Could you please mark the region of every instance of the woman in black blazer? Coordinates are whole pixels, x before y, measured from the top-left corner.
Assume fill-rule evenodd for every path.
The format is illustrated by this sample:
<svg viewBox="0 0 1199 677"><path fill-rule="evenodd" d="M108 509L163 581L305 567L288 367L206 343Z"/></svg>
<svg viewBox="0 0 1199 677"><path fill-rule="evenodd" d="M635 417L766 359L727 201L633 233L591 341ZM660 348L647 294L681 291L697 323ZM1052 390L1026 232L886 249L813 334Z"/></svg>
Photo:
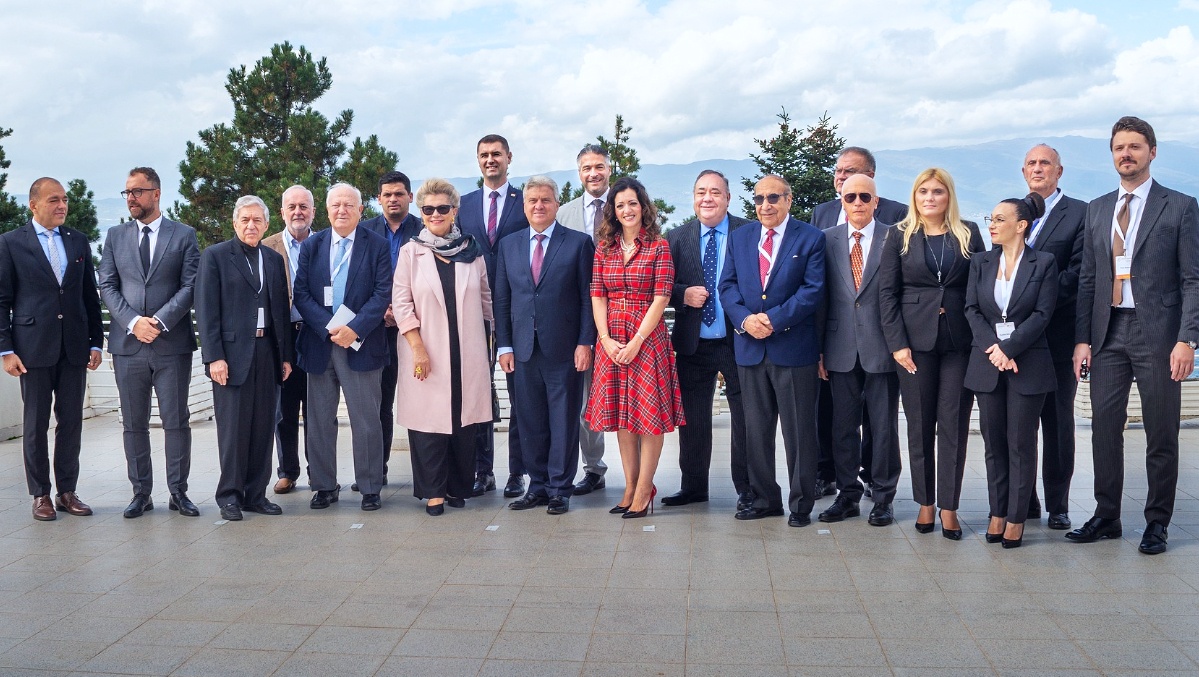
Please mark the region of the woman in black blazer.
<svg viewBox="0 0 1199 677"><path fill-rule="evenodd" d="M985 249L976 223L961 220L952 178L944 169L930 168L920 173L914 182L907 217L887 233L879 269L881 321L887 345L898 365L901 396L907 422L909 454L914 498L920 506L915 529L924 534L934 530L935 504L941 508L942 535L951 540L961 540L961 528L956 515L961 490L973 396L963 385L972 335L964 311L970 256Z"/></svg>
<svg viewBox="0 0 1199 677"><path fill-rule="evenodd" d="M994 208L989 229L993 245L990 251L974 257L971 263L965 312L974 336L965 385L977 393L987 469L990 517L986 538L987 543L1002 542L1003 548L1019 548L1037 473L1037 425L1046 394L1057 386L1045 331L1055 309L1058 291L1058 270L1054 256L1024 246L1031 223L1045 213L1044 199L1032 192L1025 199L1006 199Z"/></svg>

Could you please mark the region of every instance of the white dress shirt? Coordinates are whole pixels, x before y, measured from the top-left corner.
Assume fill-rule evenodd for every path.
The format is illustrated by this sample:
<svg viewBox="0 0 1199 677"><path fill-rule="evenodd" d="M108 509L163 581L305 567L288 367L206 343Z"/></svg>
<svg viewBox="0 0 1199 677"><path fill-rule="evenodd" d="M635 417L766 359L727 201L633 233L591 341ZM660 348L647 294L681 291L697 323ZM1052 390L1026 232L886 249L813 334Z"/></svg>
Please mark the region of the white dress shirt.
<svg viewBox="0 0 1199 677"><path fill-rule="evenodd" d="M1146 201L1152 185L1152 179L1147 179L1130 193L1134 196L1129 203L1129 224L1127 232L1124 237L1125 247L1125 255L1131 258L1134 254L1134 248L1136 244L1136 237ZM1126 195L1130 192L1121 187L1118 192L1115 209L1112 214L1111 227L1111 236L1113 244L1120 236L1117 217ZM1131 282L1131 278L1122 281L1122 301L1118 307L1131 309L1135 307Z"/></svg>

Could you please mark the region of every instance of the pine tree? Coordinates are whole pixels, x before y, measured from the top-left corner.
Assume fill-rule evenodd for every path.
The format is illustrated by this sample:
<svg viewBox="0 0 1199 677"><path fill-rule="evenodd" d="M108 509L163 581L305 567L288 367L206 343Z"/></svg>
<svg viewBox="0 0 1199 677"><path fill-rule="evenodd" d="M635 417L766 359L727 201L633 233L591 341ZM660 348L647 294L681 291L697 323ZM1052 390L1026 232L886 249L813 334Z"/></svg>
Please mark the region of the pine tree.
<svg viewBox="0 0 1199 677"><path fill-rule="evenodd" d="M762 154L749 154L760 171L755 177L742 179L743 187L751 194L757 181L767 174L776 174L787 180L792 187L793 199L790 214L799 220L810 221L813 207L835 197L832 178L837 155L846 141L835 133L838 126L832 123L827 113L821 116L815 126L808 126L801 137L800 129L791 126L790 118L784 107L779 115L779 128L776 136L767 140L754 139ZM757 218L753 203L742 197L744 215L752 220Z"/></svg>
<svg viewBox="0 0 1199 677"><path fill-rule="evenodd" d="M612 170L610 180L612 184L621 178L636 178L641 166L636 150L628 144L629 138L632 128L625 126L622 114L616 114L613 140L608 140L601 135L597 137L597 143L608 151ZM659 220L662 225L666 224L675 207L656 197L653 202L658 212Z"/></svg>
<svg viewBox="0 0 1199 677"><path fill-rule="evenodd" d="M28 218L28 213L26 207L18 203L15 197L8 194L5 190L8 178L8 173L0 171L0 233L13 230L23 225ZM8 169L11 165L11 161L7 159L3 146L0 146L0 170ZM0 140L12 135L12 129L0 128Z"/></svg>

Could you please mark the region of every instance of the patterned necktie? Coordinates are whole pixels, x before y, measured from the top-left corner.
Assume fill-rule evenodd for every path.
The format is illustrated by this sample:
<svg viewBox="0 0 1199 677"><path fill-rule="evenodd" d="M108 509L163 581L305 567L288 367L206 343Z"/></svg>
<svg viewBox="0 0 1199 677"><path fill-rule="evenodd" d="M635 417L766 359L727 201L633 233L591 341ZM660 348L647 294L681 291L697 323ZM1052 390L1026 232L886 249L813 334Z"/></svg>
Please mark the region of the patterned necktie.
<svg viewBox="0 0 1199 677"><path fill-rule="evenodd" d="M592 203L593 210L592 233L593 239L595 233L598 229L602 221L603 201L602 199L595 199Z"/></svg>
<svg viewBox="0 0 1199 677"><path fill-rule="evenodd" d="M537 242L532 257L531 268L533 280L535 284L539 283L544 256L544 251L543 242L546 238L545 233L538 233L533 236Z"/></svg>
<svg viewBox="0 0 1199 677"><path fill-rule="evenodd" d="M348 276L348 263L343 266L343 260L345 256L347 247L348 239L343 237L338 244L338 249L334 263L334 268L336 273L332 282L333 290L333 303L332 308L336 311L343 303L346 284Z"/></svg>
<svg viewBox="0 0 1199 677"><path fill-rule="evenodd" d="M850 253L850 261L855 290L856 291L860 289L864 265L863 249L861 243L863 235L860 231L856 231L851 234L855 241Z"/></svg>
<svg viewBox="0 0 1199 677"><path fill-rule="evenodd" d="M708 294L707 298L701 310L702 321L705 326L712 326L716 319L715 299L717 275L717 232L715 227L708 228L707 237L702 263L704 275L704 284Z"/></svg>
<svg viewBox="0 0 1199 677"><path fill-rule="evenodd" d="M768 229L759 254L759 269L762 288L765 289L766 284L771 265L771 258L773 255L773 238L775 234L774 229Z"/></svg>
<svg viewBox="0 0 1199 677"><path fill-rule="evenodd" d="M487 226L487 234L490 244L494 245L496 243L497 235L498 211L498 201L499 193L493 190L490 194L490 205Z"/></svg>
<svg viewBox="0 0 1199 677"><path fill-rule="evenodd" d="M54 232L50 230L46 235L48 242L49 261L56 279L61 286L63 275L60 254L57 247L54 236Z"/></svg>
<svg viewBox="0 0 1199 677"><path fill-rule="evenodd" d="M1119 257L1124 256L1126 250L1124 238L1127 234L1130 223L1129 205L1133 197L1133 193L1126 193L1122 204L1116 218L1117 224L1121 234L1112 238L1113 264L1113 279L1112 306L1119 306L1123 299L1123 279L1116 276L1116 261Z"/></svg>
<svg viewBox="0 0 1199 677"><path fill-rule="evenodd" d="M139 247L140 252L140 256L143 272L148 275L151 261L150 252L150 238L151 228L145 225L142 230L143 234Z"/></svg>

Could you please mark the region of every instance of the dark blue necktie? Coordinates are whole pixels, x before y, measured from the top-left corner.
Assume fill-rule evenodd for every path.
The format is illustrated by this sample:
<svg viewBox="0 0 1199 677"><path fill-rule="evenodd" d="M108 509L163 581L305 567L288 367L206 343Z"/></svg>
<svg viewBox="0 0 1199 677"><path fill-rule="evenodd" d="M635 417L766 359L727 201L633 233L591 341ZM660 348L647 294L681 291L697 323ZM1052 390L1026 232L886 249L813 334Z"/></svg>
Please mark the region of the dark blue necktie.
<svg viewBox="0 0 1199 677"><path fill-rule="evenodd" d="M712 326L716 319L715 299L717 276L717 241L715 228L708 228L707 237L702 264L704 275L704 281L708 296L701 310L702 321L705 326Z"/></svg>

